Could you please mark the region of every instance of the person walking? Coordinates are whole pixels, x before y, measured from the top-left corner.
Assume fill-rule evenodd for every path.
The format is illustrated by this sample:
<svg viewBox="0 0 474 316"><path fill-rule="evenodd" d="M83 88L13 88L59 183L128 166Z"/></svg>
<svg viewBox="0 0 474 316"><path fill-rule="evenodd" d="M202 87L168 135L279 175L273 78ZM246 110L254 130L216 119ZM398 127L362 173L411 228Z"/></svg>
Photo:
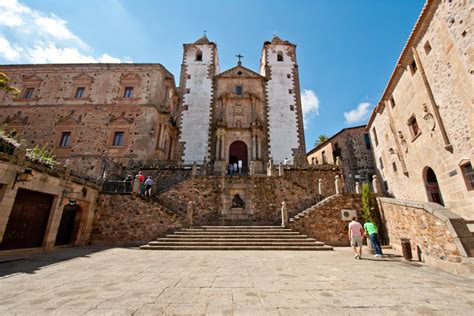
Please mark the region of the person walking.
<svg viewBox="0 0 474 316"><path fill-rule="evenodd" d="M383 256L382 249L379 242L377 226L373 223L369 221L365 223L363 227L365 231L371 242L372 247L375 251L375 257L381 257Z"/></svg>
<svg viewBox="0 0 474 316"><path fill-rule="evenodd" d="M145 181L145 197L151 197L151 190L154 183L151 176L148 176L146 180Z"/></svg>
<svg viewBox="0 0 474 316"><path fill-rule="evenodd" d="M145 178L142 171L139 171L137 175L135 177L134 188L134 192L143 196L144 194L145 187L144 184Z"/></svg>
<svg viewBox="0 0 474 316"><path fill-rule="evenodd" d="M354 258L357 259L361 259L362 257L362 253L363 239L364 231L362 226L360 223L356 221L356 217L353 217L351 222L349 223L348 228L348 236L352 247L354 252ZM357 252L357 248L359 248L358 250Z"/></svg>

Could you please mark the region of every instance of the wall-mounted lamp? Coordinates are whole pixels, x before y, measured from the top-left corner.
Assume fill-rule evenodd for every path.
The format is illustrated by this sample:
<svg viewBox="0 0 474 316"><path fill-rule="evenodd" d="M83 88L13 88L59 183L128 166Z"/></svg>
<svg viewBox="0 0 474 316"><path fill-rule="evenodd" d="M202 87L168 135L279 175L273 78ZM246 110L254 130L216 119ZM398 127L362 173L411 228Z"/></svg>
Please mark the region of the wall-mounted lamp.
<svg viewBox="0 0 474 316"><path fill-rule="evenodd" d="M389 148L388 152L390 153L388 154L396 154L395 150L393 148Z"/></svg>
<svg viewBox="0 0 474 316"><path fill-rule="evenodd" d="M153 127L150 131L150 135L153 135L154 133L154 129Z"/></svg>
<svg viewBox="0 0 474 316"><path fill-rule="evenodd" d="M22 172L17 174L15 178L13 185L12 189L13 188L17 182L27 182L31 181L33 177L32 170L33 169L27 168Z"/></svg>

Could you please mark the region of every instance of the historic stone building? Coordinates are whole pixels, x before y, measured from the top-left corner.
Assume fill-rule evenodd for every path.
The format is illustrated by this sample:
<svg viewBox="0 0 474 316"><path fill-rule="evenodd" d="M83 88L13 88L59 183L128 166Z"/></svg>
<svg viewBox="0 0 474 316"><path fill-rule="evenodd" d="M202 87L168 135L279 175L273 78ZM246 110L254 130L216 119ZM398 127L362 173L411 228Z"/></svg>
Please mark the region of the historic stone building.
<svg viewBox="0 0 474 316"><path fill-rule="evenodd" d="M388 193L399 199L436 202L467 219L474 220L474 173L472 168L474 141L474 97L473 74L474 70L473 9L472 2L463 0L451 1L428 0L402 52L380 101L374 110L367 126L371 136L378 171Z"/></svg>
<svg viewBox="0 0 474 316"><path fill-rule="evenodd" d="M184 45L184 55L180 80L181 112L179 123L181 151L184 161L200 161L205 160L214 162L214 171L221 171L230 163L236 163L241 159L244 171L252 160L257 171L263 171L263 163L271 158L277 163L286 159L304 165L304 135L296 53L296 46L275 36L272 41L264 43L260 65L260 74L242 66L240 58L237 66L221 73L219 69L217 46L204 36L194 43Z"/></svg>
<svg viewBox="0 0 474 316"><path fill-rule="evenodd" d="M343 172L345 192L355 192L356 181L360 183L367 182L371 183L372 176L376 174L375 165L370 137L366 131L366 125L362 126L352 127L343 129L331 137L325 142L318 145L307 153L307 160L310 165L327 164L336 164L337 157L339 157Z"/></svg>
<svg viewBox="0 0 474 316"><path fill-rule="evenodd" d="M26 139L29 147L49 145L54 150L58 160L64 162L69 159L73 170L94 177L100 177L108 170L125 170L131 161L140 161L152 159L167 160L177 160L176 154L178 131L175 122L177 114L178 96L173 76L161 64L51 64L47 65L1 65L0 70L11 78L11 84L21 90L21 96L15 97L0 91L0 127L14 132L21 138Z"/></svg>

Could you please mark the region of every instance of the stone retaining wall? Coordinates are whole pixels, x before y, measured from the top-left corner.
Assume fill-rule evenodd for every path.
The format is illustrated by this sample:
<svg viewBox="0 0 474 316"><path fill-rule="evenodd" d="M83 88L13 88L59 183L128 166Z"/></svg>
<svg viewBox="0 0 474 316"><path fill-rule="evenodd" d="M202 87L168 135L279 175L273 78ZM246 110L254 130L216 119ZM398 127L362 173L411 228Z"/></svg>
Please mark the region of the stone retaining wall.
<svg viewBox="0 0 474 316"><path fill-rule="evenodd" d="M146 201L139 198L134 198L130 195L106 194L101 194L98 203L94 219L92 232L90 240L92 244L113 245L140 245L146 243L179 228L183 227L183 218L171 213L156 203Z"/></svg>

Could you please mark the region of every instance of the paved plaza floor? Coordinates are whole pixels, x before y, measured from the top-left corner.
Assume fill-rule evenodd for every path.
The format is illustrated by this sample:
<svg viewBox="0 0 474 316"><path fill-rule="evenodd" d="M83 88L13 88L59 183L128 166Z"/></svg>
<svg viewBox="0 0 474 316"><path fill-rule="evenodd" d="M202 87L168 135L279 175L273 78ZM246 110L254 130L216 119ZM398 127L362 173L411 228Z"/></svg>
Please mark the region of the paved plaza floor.
<svg viewBox="0 0 474 316"><path fill-rule="evenodd" d="M353 260L350 248L337 248L333 251L320 252L292 251L147 251L123 248L101 248L88 247L64 249L44 254L37 254L21 260L0 263L0 315L180 315L184 314L195 315L205 314L212 315L397 315L401 314L448 315L474 315L474 279L447 274L418 263L404 262L402 258L394 256L378 259L368 255L362 260Z"/></svg>

